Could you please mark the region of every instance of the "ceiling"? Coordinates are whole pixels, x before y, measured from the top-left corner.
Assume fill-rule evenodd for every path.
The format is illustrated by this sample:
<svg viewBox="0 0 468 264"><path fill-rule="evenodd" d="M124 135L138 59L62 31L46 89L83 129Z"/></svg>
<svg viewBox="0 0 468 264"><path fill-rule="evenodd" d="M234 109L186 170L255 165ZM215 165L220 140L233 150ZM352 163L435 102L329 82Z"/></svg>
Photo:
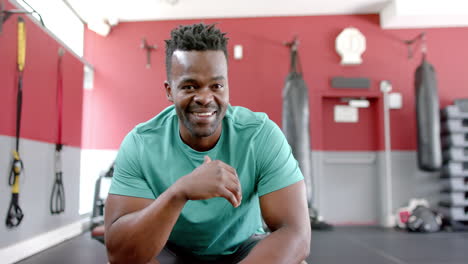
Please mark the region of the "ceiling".
<svg viewBox="0 0 468 264"><path fill-rule="evenodd" d="M94 23L105 20L114 21L137 21L183 19L216 18L245 17L285 16L316 15L363 14L380 14L382 28L403 28L468 26L468 0L333 0L131 0L61 0L69 3L81 17L85 21Z"/></svg>
<svg viewBox="0 0 468 264"><path fill-rule="evenodd" d="M117 18L121 21L131 21L154 20L226 17L280 16L314 15L333 14L358 14L379 13L388 0L284 0L134 0L130 1L126 0L67 0L85 21L98 18Z"/></svg>

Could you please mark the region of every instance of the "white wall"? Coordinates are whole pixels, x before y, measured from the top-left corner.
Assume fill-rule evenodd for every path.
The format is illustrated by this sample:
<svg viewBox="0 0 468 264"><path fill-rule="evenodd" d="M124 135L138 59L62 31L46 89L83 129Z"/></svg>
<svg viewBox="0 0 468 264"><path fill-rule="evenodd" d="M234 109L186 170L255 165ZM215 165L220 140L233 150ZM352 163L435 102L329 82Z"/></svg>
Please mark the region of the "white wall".
<svg viewBox="0 0 468 264"><path fill-rule="evenodd" d="M109 168L114 160L117 154L117 150L103 150L85 149L81 151L81 171L79 191L79 214L85 214L90 213L92 209L94 192L95 182L101 173L106 172ZM101 188L106 188L106 186L101 186Z"/></svg>

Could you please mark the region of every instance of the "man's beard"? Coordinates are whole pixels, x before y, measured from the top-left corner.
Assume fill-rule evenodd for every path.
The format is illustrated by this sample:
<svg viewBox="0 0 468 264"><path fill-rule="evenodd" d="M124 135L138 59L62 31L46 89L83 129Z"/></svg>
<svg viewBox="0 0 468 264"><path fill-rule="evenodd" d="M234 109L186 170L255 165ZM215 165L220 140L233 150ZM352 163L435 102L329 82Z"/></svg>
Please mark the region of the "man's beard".
<svg viewBox="0 0 468 264"><path fill-rule="evenodd" d="M186 110L182 116L182 121L184 125L193 137L208 137L214 134L219 126L221 122L221 116L224 111L222 108L215 104L211 104L206 107L194 106L190 107ZM214 112L215 119L210 123L201 125L196 123L191 120L194 114L193 113L198 111L200 112L205 110L210 112Z"/></svg>

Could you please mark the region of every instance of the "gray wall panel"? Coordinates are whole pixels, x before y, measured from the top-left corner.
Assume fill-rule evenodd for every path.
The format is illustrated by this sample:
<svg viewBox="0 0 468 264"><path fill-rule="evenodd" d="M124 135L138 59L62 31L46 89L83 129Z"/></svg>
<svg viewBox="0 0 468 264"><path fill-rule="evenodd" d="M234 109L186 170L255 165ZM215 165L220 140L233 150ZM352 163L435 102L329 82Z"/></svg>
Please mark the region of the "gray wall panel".
<svg viewBox="0 0 468 264"><path fill-rule="evenodd" d="M314 204L326 221L337 224L355 223L360 224L373 223L383 223L384 210L383 209L382 192L385 187L383 180L384 164L384 152L343 152L313 151L312 155ZM420 171L417 167L416 151L392 151L392 211L407 204L410 198L425 198L434 206L438 201L440 188L439 173L429 173Z"/></svg>
<svg viewBox="0 0 468 264"><path fill-rule="evenodd" d="M80 174L80 148L65 147L62 151L64 184L66 199L66 208L65 213L58 215L52 216L49 211L49 204L54 176L54 159L55 145L29 140L21 140L20 147L20 153L25 165L25 173L21 180L20 191L20 205L25 215L23 220L19 227L10 230L5 227L5 220L7 211L11 197L11 188L7 184L11 163L11 152L14 148L14 138L4 136L0 136L0 221L0 248L11 245L77 221L82 218L78 213Z"/></svg>
<svg viewBox="0 0 468 264"><path fill-rule="evenodd" d="M440 179L439 180L440 172L424 172L419 170L417 166L417 155L415 151L392 151L392 168L393 172L392 175L394 180L393 197L394 208L398 208L407 204L410 198L424 198L428 200L432 206L437 204L439 197L439 192L441 188Z"/></svg>
<svg viewBox="0 0 468 264"><path fill-rule="evenodd" d="M321 158L322 169L320 181L320 202L321 214L329 221L335 223L377 223L378 215L377 209L378 201L374 198L378 197L377 188L378 188L377 155L372 152L356 152L352 153L334 152L323 152Z"/></svg>

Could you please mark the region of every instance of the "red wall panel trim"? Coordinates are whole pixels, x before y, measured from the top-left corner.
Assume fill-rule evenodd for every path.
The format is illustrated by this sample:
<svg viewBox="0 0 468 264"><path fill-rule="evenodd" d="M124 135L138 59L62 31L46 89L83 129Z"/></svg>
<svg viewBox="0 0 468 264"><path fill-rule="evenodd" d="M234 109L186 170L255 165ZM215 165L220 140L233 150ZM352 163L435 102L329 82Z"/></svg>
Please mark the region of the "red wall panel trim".
<svg viewBox="0 0 468 264"><path fill-rule="evenodd" d="M26 56L23 84L23 104L21 130L21 137L29 139L51 143L55 143L57 134L56 88L57 78L58 49L61 45L30 20L25 18L27 35ZM16 25L17 15L13 15L4 25L0 39L0 135L15 136L16 124L16 97L17 87L16 60L17 40ZM81 148L83 87L83 63L67 51L63 59L63 83L64 87L63 98L64 105L63 116L63 144ZM15 8L7 2L5 8L10 9Z"/></svg>

